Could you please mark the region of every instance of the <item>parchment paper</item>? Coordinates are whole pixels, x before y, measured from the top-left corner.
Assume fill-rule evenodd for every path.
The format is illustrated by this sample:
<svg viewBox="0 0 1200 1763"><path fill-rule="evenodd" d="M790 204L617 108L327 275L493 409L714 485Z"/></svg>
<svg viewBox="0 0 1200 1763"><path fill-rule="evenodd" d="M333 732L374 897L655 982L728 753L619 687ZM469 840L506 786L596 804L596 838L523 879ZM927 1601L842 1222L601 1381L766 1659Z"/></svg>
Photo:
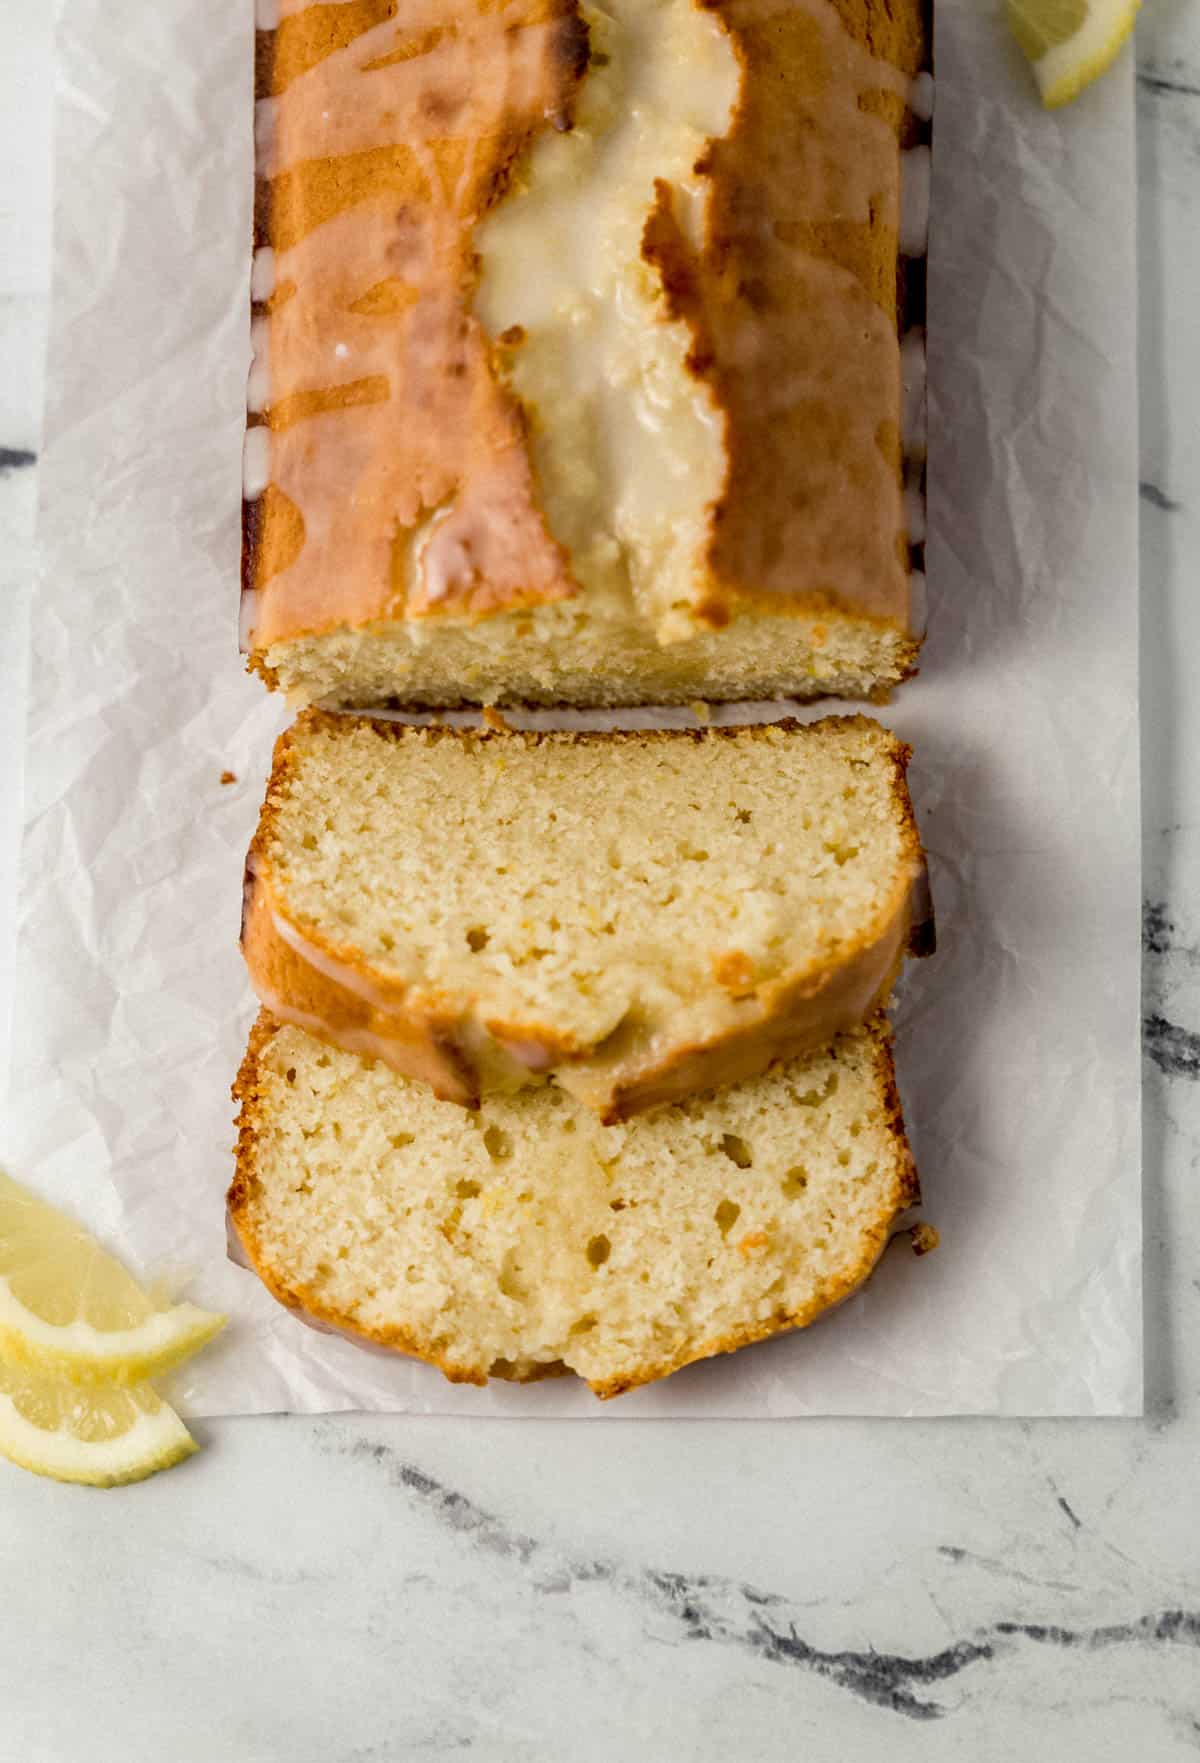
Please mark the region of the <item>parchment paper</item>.
<svg viewBox="0 0 1200 1763"><path fill-rule="evenodd" d="M241 438L245 388L251 181L251 0L62 0L53 309L32 654L12 1093L0 1149L13 1172L84 1219L138 1266L188 1275L194 1298L232 1313L228 1334L175 1384L191 1413L370 1408L513 1415L1088 1414L1138 1412L1141 1398L1135 305L1131 64L1058 117L1041 114L994 10L974 0L941 0L929 319L931 368L930 634L920 677L885 715L917 747L913 781L932 866L942 950L909 980L898 1023L902 1086L939 1252L920 1261L896 1242L866 1292L813 1330L680 1375L604 1410L569 1380L522 1389L456 1390L428 1368L376 1358L302 1328L225 1258L223 1207L232 1133L228 1088L253 1011L236 950L242 866L281 709L240 668L235 646Z"/></svg>

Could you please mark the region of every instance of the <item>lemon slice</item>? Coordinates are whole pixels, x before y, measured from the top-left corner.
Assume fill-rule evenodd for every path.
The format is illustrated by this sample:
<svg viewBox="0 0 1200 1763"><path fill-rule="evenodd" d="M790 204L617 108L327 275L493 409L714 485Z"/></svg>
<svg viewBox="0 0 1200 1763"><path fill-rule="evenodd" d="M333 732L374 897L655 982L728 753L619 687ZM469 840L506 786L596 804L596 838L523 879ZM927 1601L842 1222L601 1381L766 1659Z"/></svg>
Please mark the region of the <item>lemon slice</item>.
<svg viewBox="0 0 1200 1763"><path fill-rule="evenodd" d="M198 1448L176 1413L148 1386L82 1388L0 1363L0 1453L22 1468L57 1480L96 1486L111 1486L139 1480L175 1464Z"/></svg>
<svg viewBox="0 0 1200 1763"><path fill-rule="evenodd" d="M132 1385L165 1371L197 1350L223 1326L225 1318L188 1303L170 1304L151 1296L80 1226L0 1173L0 1360L77 1383L109 1382Z"/></svg>
<svg viewBox="0 0 1200 1763"><path fill-rule="evenodd" d="M1008 23L1031 64L1045 106L1056 107L1073 100L1111 65L1132 31L1141 0L1007 0Z"/></svg>

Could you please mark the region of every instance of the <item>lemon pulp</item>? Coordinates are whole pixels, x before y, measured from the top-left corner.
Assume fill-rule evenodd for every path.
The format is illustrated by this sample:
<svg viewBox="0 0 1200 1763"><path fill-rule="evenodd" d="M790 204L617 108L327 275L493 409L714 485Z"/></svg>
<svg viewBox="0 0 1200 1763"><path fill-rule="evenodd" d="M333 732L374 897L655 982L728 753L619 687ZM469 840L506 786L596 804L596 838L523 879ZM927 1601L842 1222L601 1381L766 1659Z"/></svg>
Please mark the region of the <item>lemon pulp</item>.
<svg viewBox="0 0 1200 1763"><path fill-rule="evenodd" d="M172 1367L213 1337L226 1319L190 1304L172 1304L146 1290L79 1225L0 1173L0 1359L75 1382L139 1383Z"/></svg>
<svg viewBox="0 0 1200 1763"><path fill-rule="evenodd" d="M1057 107L1076 97L1111 65L1132 31L1141 0L1006 0L1009 23L1016 40L1031 63L1045 105Z"/></svg>
<svg viewBox="0 0 1200 1763"><path fill-rule="evenodd" d="M177 1463L198 1448L177 1415L149 1386L79 1386L51 1379L23 1368L0 1363L0 1453L27 1470L63 1481L96 1486L112 1486L139 1480Z"/></svg>

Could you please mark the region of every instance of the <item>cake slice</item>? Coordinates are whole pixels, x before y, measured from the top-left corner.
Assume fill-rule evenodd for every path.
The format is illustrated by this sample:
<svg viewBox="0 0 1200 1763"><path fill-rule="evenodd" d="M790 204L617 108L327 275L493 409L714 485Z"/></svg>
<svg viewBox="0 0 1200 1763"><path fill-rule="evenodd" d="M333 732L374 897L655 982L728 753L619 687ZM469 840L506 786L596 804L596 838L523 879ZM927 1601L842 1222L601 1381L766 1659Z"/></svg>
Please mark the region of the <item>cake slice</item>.
<svg viewBox="0 0 1200 1763"><path fill-rule="evenodd" d="M459 1104L550 1075L610 1120L763 1070L865 1019L886 998L906 949L925 949L930 933L923 857L904 778L909 749L867 717L726 729L585 733L416 727L308 712L281 738L247 873L242 945L257 994L273 1014L341 1046L382 1060Z"/></svg>
<svg viewBox="0 0 1200 1763"><path fill-rule="evenodd" d="M252 668L299 703L354 707L535 703L602 706L790 696L879 696L914 669L921 641L921 508L904 487L919 488L929 156L929 0L405 0L353 0L353 4L290 6L258 40L252 349L244 471L243 640Z"/></svg>
<svg viewBox="0 0 1200 1763"><path fill-rule="evenodd" d="M748 1081L609 1127L553 1085L488 1098L477 1114L446 1103L384 1066L329 1047L261 1014L234 1092L241 1102L236 1170L228 1210L238 1252L281 1302L327 1328L432 1362L453 1381L528 1380L564 1370L583 1376L600 1397L612 1396L701 1360L807 1324L857 1289L881 1255L899 1213L919 1197L882 1023L861 1027L819 1052Z"/></svg>

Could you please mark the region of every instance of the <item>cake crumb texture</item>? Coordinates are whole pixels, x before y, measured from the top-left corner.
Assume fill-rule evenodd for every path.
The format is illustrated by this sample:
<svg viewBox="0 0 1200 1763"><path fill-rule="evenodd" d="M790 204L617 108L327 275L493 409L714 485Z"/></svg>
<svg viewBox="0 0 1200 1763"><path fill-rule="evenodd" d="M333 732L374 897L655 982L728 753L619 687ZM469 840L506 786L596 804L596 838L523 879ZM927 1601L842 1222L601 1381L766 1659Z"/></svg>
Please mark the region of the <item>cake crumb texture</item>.
<svg viewBox="0 0 1200 1763"><path fill-rule="evenodd" d="M924 947L928 913L923 858L904 779L908 748L867 717L753 727L593 733L421 728L306 712L281 740L248 871L243 947L260 999L274 1014L431 1084L445 1098L473 1104L483 1091L543 1080L550 1074L610 1119L753 1073L862 1021L885 1001L906 949Z"/></svg>
<svg viewBox="0 0 1200 1763"><path fill-rule="evenodd" d="M277 1298L323 1327L427 1360L455 1381L526 1380L569 1369L607 1398L701 1360L807 1324L852 1293L867 1277L918 1188L896 1094L887 1032L879 1022L839 1038L829 1049L728 1089L608 1127L554 1085L488 1099L476 1113L457 1108L383 1066L331 1048L262 1014L234 1091L241 1102L237 1171L229 1196L231 1222L247 1260Z"/></svg>

